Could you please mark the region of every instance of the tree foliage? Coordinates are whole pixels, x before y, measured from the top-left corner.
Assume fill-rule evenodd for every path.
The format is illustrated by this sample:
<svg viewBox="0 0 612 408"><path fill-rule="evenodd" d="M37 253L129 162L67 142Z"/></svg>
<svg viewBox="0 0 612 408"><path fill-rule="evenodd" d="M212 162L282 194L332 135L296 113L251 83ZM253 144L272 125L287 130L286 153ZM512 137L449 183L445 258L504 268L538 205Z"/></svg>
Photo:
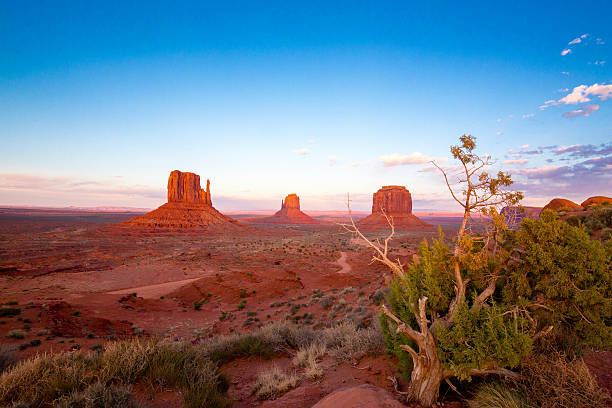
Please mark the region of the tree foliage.
<svg viewBox="0 0 612 408"><path fill-rule="evenodd" d="M489 157L477 155L475 137L463 135L458 145L451 147L451 155L461 163L462 170L456 181L439 166L452 196L463 209L463 218L452 248L447 245L441 232L431 243L424 240L412 264L406 265L388 258L389 243L395 232L390 218L391 234L383 241L369 241L353 223L347 227L377 251L372 260L386 264L394 275L386 305L382 306L381 325L388 350L397 356L411 382L407 397L428 407L437 401L440 383L454 377L468 381L473 376L493 374L516 377L512 369L531 353L535 342L547 335L555 328L565 328L593 344L610 344L610 249L591 239L584 230L557 219L553 213L544 212L539 220L524 220L519 231L509 231L498 209L502 206L516 206L523 193L511 191L512 180L509 174L499 170L493 177L487 171L494 164ZM474 232L469 222L474 212L479 212L489 221L486 227Z"/></svg>

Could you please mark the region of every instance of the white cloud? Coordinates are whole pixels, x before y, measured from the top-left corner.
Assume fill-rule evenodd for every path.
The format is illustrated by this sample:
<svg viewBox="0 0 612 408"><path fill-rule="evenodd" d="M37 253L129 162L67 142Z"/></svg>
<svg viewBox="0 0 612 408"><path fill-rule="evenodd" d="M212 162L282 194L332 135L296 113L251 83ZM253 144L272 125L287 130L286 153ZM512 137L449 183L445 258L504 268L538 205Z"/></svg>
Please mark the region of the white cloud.
<svg viewBox="0 0 612 408"><path fill-rule="evenodd" d="M571 53L573 51L570 49L564 49L561 53L562 56L565 56Z"/></svg>
<svg viewBox="0 0 612 408"><path fill-rule="evenodd" d="M507 160L502 163L504 164L524 164L528 162L528 160L526 159L515 159L511 160Z"/></svg>
<svg viewBox="0 0 612 408"><path fill-rule="evenodd" d="M495 135L500 136L504 134L504 132L500 131L499 131L495 133L497 134Z"/></svg>
<svg viewBox="0 0 612 408"><path fill-rule="evenodd" d="M582 42L581 38L576 38L574 39L568 43L568 45L572 45L577 44Z"/></svg>
<svg viewBox="0 0 612 408"><path fill-rule="evenodd" d="M588 116L599 109L599 105L595 104L590 104L592 105L586 105L576 110L570 111L563 114L564 117L569 118L577 116L583 116L587 117Z"/></svg>
<svg viewBox="0 0 612 408"><path fill-rule="evenodd" d="M590 86L584 85L578 86L574 88L572 92L567 95L559 100L559 102L567 104L575 104L587 102L591 100L588 96L598 96L600 100L604 101L605 100L612 97L612 85L598 84L596 83Z"/></svg>
<svg viewBox="0 0 612 408"><path fill-rule="evenodd" d="M334 165L340 160L337 156L333 155L328 155L329 162L329 166L333 166Z"/></svg>
<svg viewBox="0 0 612 408"><path fill-rule="evenodd" d="M502 119L501 118L497 118L496 121L497 123L501 123L502 121Z"/></svg>
<svg viewBox="0 0 612 408"><path fill-rule="evenodd" d="M351 167L358 167L362 165L362 162L353 162L348 165Z"/></svg>
<svg viewBox="0 0 612 408"><path fill-rule="evenodd" d="M525 144L520 146L519 145L519 149L526 149L530 147L530 145L529 144Z"/></svg>
<svg viewBox="0 0 612 408"><path fill-rule="evenodd" d="M443 158L442 159L438 158L438 159L425 156L419 152L415 152L409 155L400 155L396 153L379 157L379 161L383 163L384 167L391 167L399 165L404 165L421 164L429 162L433 160L443 161L447 160Z"/></svg>
<svg viewBox="0 0 612 408"><path fill-rule="evenodd" d="M596 44L599 45L604 45L605 43L601 38L597 38L596 40Z"/></svg>
<svg viewBox="0 0 612 408"><path fill-rule="evenodd" d="M532 113L528 113L530 114L523 114L522 117L523 119L530 118L534 117L536 115Z"/></svg>
<svg viewBox="0 0 612 408"><path fill-rule="evenodd" d="M560 72L564 75L570 75L570 72L564 71Z"/></svg>
<svg viewBox="0 0 612 408"><path fill-rule="evenodd" d="M595 61L594 63L595 65L599 65L603 66L606 62L605 60L598 60L600 61Z"/></svg>
<svg viewBox="0 0 612 408"><path fill-rule="evenodd" d="M307 148L299 148L297 149L293 149L292 152L295 153L302 155L306 155L310 153L310 150Z"/></svg>
<svg viewBox="0 0 612 408"><path fill-rule="evenodd" d="M549 100L539 107L540 110L545 110L553 106L555 106L559 104L560 103L555 100ZM567 90L568 89L564 90L567 91Z"/></svg>

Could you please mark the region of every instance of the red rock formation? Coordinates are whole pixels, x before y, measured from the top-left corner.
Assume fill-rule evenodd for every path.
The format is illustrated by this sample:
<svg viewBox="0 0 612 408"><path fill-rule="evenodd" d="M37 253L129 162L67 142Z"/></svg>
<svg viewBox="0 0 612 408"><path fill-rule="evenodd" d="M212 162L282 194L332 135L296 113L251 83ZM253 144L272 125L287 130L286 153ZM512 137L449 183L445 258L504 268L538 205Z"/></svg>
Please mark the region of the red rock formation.
<svg viewBox="0 0 612 408"><path fill-rule="evenodd" d="M272 216L252 220L253 222L260 223L285 224L314 224L319 222L304 213L300 209L299 197L295 194L288 194L281 203L281 209Z"/></svg>
<svg viewBox="0 0 612 408"><path fill-rule="evenodd" d="M587 199L583 202L582 201L581 206L585 208L592 205L612 205L612 199L611 197L599 196L595 196Z"/></svg>
<svg viewBox="0 0 612 408"><path fill-rule="evenodd" d="M385 228L389 226L384 214L392 219L396 228L404 228L427 227L429 225L412 214L412 201L410 192L403 186L384 186L373 195L372 214L359 222L359 226L372 229Z"/></svg>
<svg viewBox="0 0 612 408"><path fill-rule="evenodd" d="M210 197L210 180L207 180L207 187L206 191L200 188L200 176L196 174L188 172L183 172L176 170L171 172L168 181L168 203L178 203L195 204L212 205Z"/></svg>
<svg viewBox="0 0 612 408"><path fill-rule="evenodd" d="M582 211L583 207L569 200L560 198L555 198L549 202L546 206L544 206L543 210L550 209L556 211Z"/></svg>
<svg viewBox="0 0 612 408"><path fill-rule="evenodd" d="M232 227L239 227L238 222L220 213L213 207L210 192L210 183L208 179L205 191L200 186L200 178L197 174L175 170L171 172L168 181L168 202L155 210L125 222L124 225L164 228L208 228L213 226L223 228L227 226Z"/></svg>

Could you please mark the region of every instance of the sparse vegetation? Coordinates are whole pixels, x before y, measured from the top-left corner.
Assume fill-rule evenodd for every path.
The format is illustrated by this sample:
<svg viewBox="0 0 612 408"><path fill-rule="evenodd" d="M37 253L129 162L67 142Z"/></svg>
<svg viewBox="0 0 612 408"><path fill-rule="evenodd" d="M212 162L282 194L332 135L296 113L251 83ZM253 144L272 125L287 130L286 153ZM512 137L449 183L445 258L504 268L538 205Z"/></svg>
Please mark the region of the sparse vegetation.
<svg viewBox="0 0 612 408"><path fill-rule="evenodd" d="M16 308L3 306L4 307L0 307L0 317L12 317L20 314L21 313L21 309L20 308Z"/></svg>
<svg viewBox="0 0 612 408"><path fill-rule="evenodd" d="M244 309L246 305L246 300L242 300L242 302L241 300L237 306L237 309L240 310Z"/></svg>
<svg viewBox="0 0 612 408"><path fill-rule="evenodd" d="M23 330L19 329L13 329L15 330L10 330L6 335L7 338L22 339L26 338L26 334Z"/></svg>

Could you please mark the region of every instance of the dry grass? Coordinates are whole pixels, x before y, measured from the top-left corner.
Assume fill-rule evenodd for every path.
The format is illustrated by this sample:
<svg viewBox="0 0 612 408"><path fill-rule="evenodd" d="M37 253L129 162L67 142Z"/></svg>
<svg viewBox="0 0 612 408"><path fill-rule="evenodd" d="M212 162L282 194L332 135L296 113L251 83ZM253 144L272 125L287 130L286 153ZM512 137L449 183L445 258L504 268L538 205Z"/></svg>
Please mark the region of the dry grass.
<svg viewBox="0 0 612 408"><path fill-rule="evenodd" d="M127 388L121 387L109 387L101 383L97 383L90 386L82 392L73 392L58 399L54 404L54 408L137 408L140 406L131 398L131 394Z"/></svg>
<svg viewBox="0 0 612 408"><path fill-rule="evenodd" d="M256 394L259 399L275 399L292 389L296 387L299 377L295 374L286 374L277 367L273 367L271 370L262 372L258 375L253 388L253 393Z"/></svg>
<svg viewBox="0 0 612 408"><path fill-rule="evenodd" d="M471 408L531 408L526 397L523 393L504 384L498 383L483 384L476 392L472 399L468 400L468 406Z"/></svg>
<svg viewBox="0 0 612 408"><path fill-rule="evenodd" d="M552 354L550 355L535 355L529 358L521 368L522 382L522 389L528 397L531 405L535 407L546 408L560 407L583 408L599 408L610 407L612 403L609 395L599 387L596 381L583 360L568 361L560 354Z"/></svg>
<svg viewBox="0 0 612 408"><path fill-rule="evenodd" d="M325 355L327 351L326 345L318 343L314 343L297 351L296 355L293 359L293 364L299 367L305 368L304 373L304 377L308 380L315 380L321 378L323 375L323 371L319 366L317 361Z"/></svg>
<svg viewBox="0 0 612 408"><path fill-rule="evenodd" d="M226 407L230 405L223 395L226 385L219 373L217 366L199 349L187 343L174 343L151 340L135 339L128 341L109 343L101 353L65 353L53 355L43 354L19 363L8 370L0 376L0 406L9 406L14 403L19 403L44 406L59 398L74 396L99 382L104 386L115 385L126 386L140 382L152 385L164 385L182 390L185 407Z"/></svg>

